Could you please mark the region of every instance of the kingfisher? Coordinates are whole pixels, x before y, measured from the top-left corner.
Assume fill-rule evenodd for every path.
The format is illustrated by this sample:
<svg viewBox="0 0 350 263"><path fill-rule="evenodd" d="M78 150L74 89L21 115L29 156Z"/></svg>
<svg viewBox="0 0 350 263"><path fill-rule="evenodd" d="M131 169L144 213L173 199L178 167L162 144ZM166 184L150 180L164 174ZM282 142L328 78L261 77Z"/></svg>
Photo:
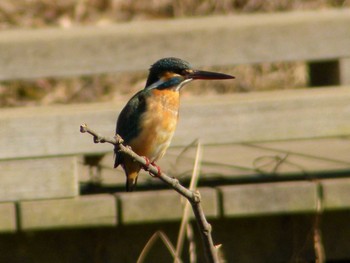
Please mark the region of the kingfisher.
<svg viewBox="0 0 350 263"><path fill-rule="evenodd" d="M234 77L230 75L219 73L193 69L188 62L178 58L171 57L160 59L150 67L148 78L144 89L138 92L130 99L122 110L118 118L116 126L116 133L120 135L124 140L124 144L130 146L133 151L146 159L146 162L155 165L156 161L163 157L170 144L176 128L179 112L179 93L183 86L194 80L201 79L207 80L212 79L233 79ZM115 154L115 159L114 168L121 165L124 170L126 177L126 191L133 191L137 182L138 175L143 165L136 162L130 157L118 151L117 146L114 150ZM159 173L160 169L156 165Z"/></svg>

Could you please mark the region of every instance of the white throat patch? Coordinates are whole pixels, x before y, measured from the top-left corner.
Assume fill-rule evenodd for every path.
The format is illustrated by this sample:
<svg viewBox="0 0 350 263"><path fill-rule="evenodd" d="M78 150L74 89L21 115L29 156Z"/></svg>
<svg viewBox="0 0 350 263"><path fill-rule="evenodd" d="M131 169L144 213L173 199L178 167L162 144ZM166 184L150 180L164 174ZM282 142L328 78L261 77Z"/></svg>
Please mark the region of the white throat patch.
<svg viewBox="0 0 350 263"><path fill-rule="evenodd" d="M190 78L188 79L187 79L182 82L176 87L176 91L178 91L186 84L192 81L194 79Z"/></svg>

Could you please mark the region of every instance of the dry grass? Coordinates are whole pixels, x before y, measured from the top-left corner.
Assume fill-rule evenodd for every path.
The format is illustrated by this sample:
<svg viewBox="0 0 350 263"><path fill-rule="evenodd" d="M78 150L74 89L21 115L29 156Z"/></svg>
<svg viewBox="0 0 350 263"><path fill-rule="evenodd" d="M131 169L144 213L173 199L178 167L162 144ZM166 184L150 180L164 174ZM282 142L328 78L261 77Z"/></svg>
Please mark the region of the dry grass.
<svg viewBox="0 0 350 263"><path fill-rule="evenodd" d="M62 0L58 1L46 0L2 0L0 3L0 28L27 27L63 26L65 27L75 24L101 24L140 19L154 19L187 16L197 16L217 14L237 13L270 12L292 10L318 9L330 7L341 7L350 6L349 0L272 0L268 1L260 0L204 0L200 1L190 0L150 0L152 1L138 0L131 1L125 0Z"/></svg>
<svg viewBox="0 0 350 263"><path fill-rule="evenodd" d="M102 75L89 77L62 79L41 79L30 81L13 81L0 83L0 106L5 107L33 105L65 104L70 103L96 102L126 100L133 94L144 87L145 82L147 75L146 69L144 72L124 74ZM307 82L307 74L305 64L301 63L275 63L271 64L267 64L248 66L206 68L206 69L224 72L236 76L235 80L229 83L224 81L215 81L215 86L213 81L196 81L191 83L182 90L182 96L220 94L239 92L248 92L253 91L304 87Z"/></svg>
<svg viewBox="0 0 350 263"><path fill-rule="evenodd" d="M189 16L235 13L270 12L292 10L319 9L331 7L350 7L350 0L296 0L292 1L274 0L269 1L257 0L205 0L201 1L187 0L154 0L150 1L140 0L131 1L123 0L63 0L59 1L45 0L2 0L0 4L0 29L25 28L34 28L52 26L69 27L73 25L82 25L105 24L138 19L154 19ZM13 81L0 83L0 107L31 105L44 105L58 103L70 103L83 102L124 100L136 91L143 88L147 71L137 73L105 75L78 78L62 79L41 79L30 81ZM273 63L268 64L249 66L241 66L233 68L216 68L215 70L226 72L238 76L233 85L222 82L217 82L214 90L212 82L196 82L184 90L184 95L241 92L247 92L257 90L278 89L304 87L307 83L307 74L305 65L301 63Z"/></svg>

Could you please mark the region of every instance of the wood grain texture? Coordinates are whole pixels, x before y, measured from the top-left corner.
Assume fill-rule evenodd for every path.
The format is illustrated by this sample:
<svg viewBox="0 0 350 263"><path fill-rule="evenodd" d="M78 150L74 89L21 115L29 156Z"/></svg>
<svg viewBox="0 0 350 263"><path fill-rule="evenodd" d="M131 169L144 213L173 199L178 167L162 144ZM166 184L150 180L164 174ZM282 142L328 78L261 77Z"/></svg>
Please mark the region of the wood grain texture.
<svg viewBox="0 0 350 263"><path fill-rule="evenodd" d="M331 210L344 209L349 209L350 207L350 179L348 178L343 178L341 179L331 179L322 181L323 188L324 194L324 205L325 209Z"/></svg>
<svg viewBox="0 0 350 263"><path fill-rule="evenodd" d="M350 85L350 57L348 57L340 59L339 63L340 73L340 84L343 85Z"/></svg>
<svg viewBox="0 0 350 263"><path fill-rule="evenodd" d="M213 180L223 181L228 180L235 182L244 180L245 181L255 182L259 181L296 179L298 177L302 180L312 175L324 176L326 172L330 178L332 173L350 170L350 140L345 138L335 138L304 139L300 140L275 141L260 143L235 143L204 145L202 147L203 151L201 161L200 178L201 182ZM182 183L190 180L192 173L195 156L196 147L194 146L184 151L184 147L173 147L169 149L166 154L157 164L161 167L162 171L170 176L178 178ZM105 155L99 164L100 168L90 168L81 162L79 169L79 181L86 184L91 179L90 172L94 173L99 176L102 185L107 187L120 186L123 190L125 183L125 176L122 168L112 169L113 160L113 153ZM138 180L138 187L146 186L150 187L164 185L161 181L153 179L146 171L141 171Z"/></svg>
<svg viewBox="0 0 350 263"><path fill-rule="evenodd" d="M121 210L121 219L124 224L138 223L171 221L180 220L182 216L183 206L185 201L175 192L171 190L161 190L163 191L151 192L138 192L118 194L117 198L120 200ZM219 212L217 193L216 193L215 189L205 188L200 188L199 190L201 194L203 208L206 216L209 218L217 217Z"/></svg>
<svg viewBox="0 0 350 263"><path fill-rule="evenodd" d="M68 199L59 199L36 201L26 201L20 202L20 225L23 230L43 229L60 228L69 228L107 226L113 226L117 224L117 216L115 198L111 195L93 195L89 196L85 196Z"/></svg>
<svg viewBox="0 0 350 263"><path fill-rule="evenodd" d="M349 114L350 88L333 88L277 91L219 96L188 98L182 100L179 123L174 136L171 146L181 146L188 145L199 137L203 144L217 144L239 142L246 142L324 137L331 136L347 136L350 132ZM107 103L105 104L94 104L6 109L0 109L0 144L5 146L0 152L0 159L52 156L71 154L88 154L112 152L112 146L104 144L96 145L92 143L92 137L79 132L79 125L85 122L92 128L106 136L113 136L117 117L123 105L122 103L115 104Z"/></svg>
<svg viewBox="0 0 350 263"><path fill-rule="evenodd" d="M27 230L61 228L71 228L111 226L118 224L138 224L156 222L168 222L181 220L183 203L177 194L169 190L159 190L150 192L118 193L116 201L114 196L105 194L75 197L76 198L28 201L20 201L19 206L19 224L22 230ZM204 210L208 218L220 218L220 207L222 207L222 218L243 217L251 217L271 215L310 213L316 212L317 192L317 183L308 181L301 181L297 182L286 182L222 186L215 188L200 188ZM345 210L349 208L349 196L350 182L348 178L341 179L328 179L319 181L323 187L323 207L326 211ZM1 203L0 208L3 216L0 220L0 231L16 231L16 221L14 203ZM222 198L218 198L220 192Z"/></svg>
<svg viewBox="0 0 350 263"><path fill-rule="evenodd" d="M10 202L6 203L0 203L0 233L5 232L12 232L16 231L17 228L16 215L15 203L11 203Z"/></svg>
<svg viewBox="0 0 350 263"><path fill-rule="evenodd" d="M263 215L278 214L295 213L314 212L316 208L316 184L309 182L289 182L287 183L279 183L257 184L233 186L224 186L219 188L222 193L224 217L228 217L252 216Z"/></svg>
<svg viewBox="0 0 350 263"><path fill-rule="evenodd" d="M78 189L77 158L73 157L63 157L59 158L46 158L38 159L16 160L6 161L0 162L1 173L0 174L0 183L1 187L0 196L0 201L11 201L35 199L59 198L76 196L78 193Z"/></svg>
<svg viewBox="0 0 350 263"><path fill-rule="evenodd" d="M139 21L100 27L75 27L68 29L54 29L17 30L1 32L0 41L0 79L4 80L24 78L33 78L49 76L60 76L79 75L144 69L161 57L172 56L180 57L192 62L195 66L227 65L279 61L326 60L350 56L350 26L350 11L346 9L340 10L325 10L246 15L219 16L158 21Z"/></svg>

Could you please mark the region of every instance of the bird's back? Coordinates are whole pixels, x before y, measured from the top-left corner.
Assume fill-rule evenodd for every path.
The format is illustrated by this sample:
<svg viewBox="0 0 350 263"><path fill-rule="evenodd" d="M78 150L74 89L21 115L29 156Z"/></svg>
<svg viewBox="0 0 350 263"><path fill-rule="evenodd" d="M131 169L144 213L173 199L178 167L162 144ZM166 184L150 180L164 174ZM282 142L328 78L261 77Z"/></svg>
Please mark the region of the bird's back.
<svg viewBox="0 0 350 263"><path fill-rule="evenodd" d="M131 146L132 150L139 155L147 157L152 162L153 162L161 158L164 154L170 143L174 133L178 119L179 97L179 92L167 89L163 90L153 89L154 90L147 91L143 90L138 93L130 100L122 111L118 119L116 131L124 140L125 144ZM115 167L117 167L122 161L123 156L116 152L116 158Z"/></svg>
<svg viewBox="0 0 350 263"><path fill-rule="evenodd" d="M125 145L129 145L131 140L136 137L137 137L140 132L140 126L139 124L141 115L145 112L146 105L145 102L145 98L148 94L145 90L141 90L133 96L122 110L118 118L117 123L116 130L116 134L119 134L123 139ZM115 161L114 168L118 167L122 162L123 156L119 153L117 148L115 148Z"/></svg>

